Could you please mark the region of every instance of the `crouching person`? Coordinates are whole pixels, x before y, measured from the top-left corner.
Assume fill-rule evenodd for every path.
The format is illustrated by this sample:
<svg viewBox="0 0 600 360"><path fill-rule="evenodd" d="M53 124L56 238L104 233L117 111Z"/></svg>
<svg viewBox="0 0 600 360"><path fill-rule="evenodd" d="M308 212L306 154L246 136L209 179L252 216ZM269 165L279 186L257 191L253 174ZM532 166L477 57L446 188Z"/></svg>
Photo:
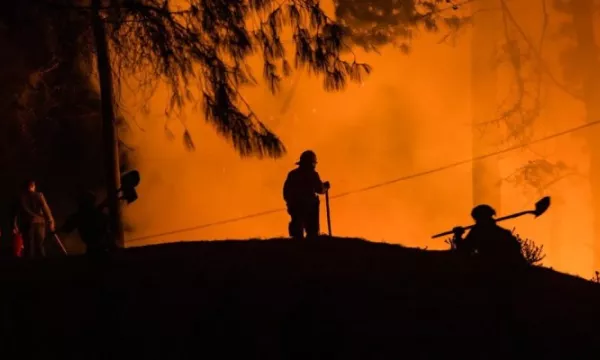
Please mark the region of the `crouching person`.
<svg viewBox="0 0 600 360"><path fill-rule="evenodd" d="M453 240L456 250L466 255L471 255L476 256L482 260L486 264L493 267L516 266L526 265L526 261L521 250L521 245L514 235L508 230L497 225L495 218L496 213L494 209L488 205L479 205L472 210L471 215L476 223L463 239L465 229L461 227L453 228L454 236Z"/></svg>

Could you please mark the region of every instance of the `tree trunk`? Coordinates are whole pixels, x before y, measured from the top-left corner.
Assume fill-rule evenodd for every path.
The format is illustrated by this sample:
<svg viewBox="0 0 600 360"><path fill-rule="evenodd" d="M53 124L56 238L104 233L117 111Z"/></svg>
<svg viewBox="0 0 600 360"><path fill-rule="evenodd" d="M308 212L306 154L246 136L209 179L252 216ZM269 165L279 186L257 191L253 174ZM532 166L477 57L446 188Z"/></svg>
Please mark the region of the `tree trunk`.
<svg viewBox="0 0 600 360"><path fill-rule="evenodd" d="M564 200L559 193L552 195L552 209L546 214L543 216L550 216L550 220L549 247L546 251L547 257L545 261L556 269L563 269L565 264L562 242L562 232L565 225L562 220L564 215L563 210L564 204ZM539 194L545 196L550 194L545 193L543 194Z"/></svg>
<svg viewBox="0 0 600 360"><path fill-rule="evenodd" d="M109 212L109 225L111 233L117 246L124 247L124 237L118 191L120 187L120 174L118 152L118 137L113 105L113 94L112 73L104 24L100 16L101 0L92 0L92 23L96 48L97 64L99 79L102 112L103 128L103 139L105 155L106 188L107 200Z"/></svg>
<svg viewBox="0 0 600 360"><path fill-rule="evenodd" d="M482 0L473 3L474 23L472 39L472 62L471 93L473 124L472 152L474 157L496 150L501 136L495 125L477 127L478 123L490 121L497 117L497 73L495 66L499 30L502 26L502 21L498 0ZM497 159L489 158L472 163L472 193L474 205L485 203L490 205L500 212L501 201L500 172Z"/></svg>
<svg viewBox="0 0 600 360"><path fill-rule="evenodd" d="M572 21L577 39L577 56L579 63L579 67L582 71L582 83L583 97L586 113L586 118L588 122L600 120L600 63L598 59L599 52L595 42L594 31L594 15L595 11L594 0L574 0L570 3L573 17ZM600 269L600 221L596 218L600 211L600 192L597 187L600 183L600 147L596 144L600 136L600 128L592 127L587 130L587 136L590 153L590 169L589 178L591 186L591 196L593 216L593 265L595 270Z"/></svg>

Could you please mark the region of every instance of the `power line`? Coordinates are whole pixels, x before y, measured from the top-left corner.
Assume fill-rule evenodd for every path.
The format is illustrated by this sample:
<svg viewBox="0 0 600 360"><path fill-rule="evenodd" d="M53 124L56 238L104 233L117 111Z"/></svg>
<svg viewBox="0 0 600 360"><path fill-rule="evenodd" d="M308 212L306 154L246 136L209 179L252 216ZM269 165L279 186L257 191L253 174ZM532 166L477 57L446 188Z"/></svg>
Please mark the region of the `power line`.
<svg viewBox="0 0 600 360"><path fill-rule="evenodd" d="M530 142L513 146L505 149L456 162L444 166L429 170L405 176L359 189L333 196L330 198L338 198L361 192L367 191L389 185L398 182L407 180L443 171L455 167L477 161L496 156L526 147L538 143L562 136L577 131L596 125L600 124L600 120L591 122L567 130L534 140Z"/></svg>
<svg viewBox="0 0 600 360"><path fill-rule="evenodd" d="M507 153L538 143L562 136L600 124L600 120L592 122L589 122L580 126L537 139L527 143L513 146L501 150L452 163L436 168L404 176L362 188L342 193L331 197L331 199L335 199L345 197L354 194L364 192L383 187L396 183L424 176L443 171L466 164ZM195 226L134 238L126 243L132 243L153 238L201 229L226 224L237 222L252 218L260 217L287 210L283 208L279 208L260 212L243 216Z"/></svg>
<svg viewBox="0 0 600 360"><path fill-rule="evenodd" d="M138 237L126 242L129 243L133 243L152 238L175 234L185 232L202 229L204 228L236 222L252 218L259 217L283 211L287 209L274 209L252 214L235 218L232 218L211 223L208 223L191 227L179 229L161 233L139 237Z"/></svg>

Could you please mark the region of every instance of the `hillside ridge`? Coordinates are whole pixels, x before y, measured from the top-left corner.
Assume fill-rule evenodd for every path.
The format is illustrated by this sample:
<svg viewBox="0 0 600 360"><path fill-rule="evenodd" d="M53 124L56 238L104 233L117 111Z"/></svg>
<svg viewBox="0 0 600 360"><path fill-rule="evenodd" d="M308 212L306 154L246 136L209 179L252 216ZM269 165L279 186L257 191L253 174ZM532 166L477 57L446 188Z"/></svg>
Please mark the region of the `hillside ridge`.
<svg viewBox="0 0 600 360"><path fill-rule="evenodd" d="M600 285L549 269L534 267L508 282L486 267L447 251L430 251L356 239L323 238L318 241L300 242L286 239L183 242L127 249L108 260L92 261L83 256L49 259L33 263L1 263L0 278L8 295L0 297L3 318L0 336L4 351L16 351L20 357L38 356L76 358L228 358L237 357L263 359L362 359L436 358L447 357L499 359L526 356L548 359L571 358L595 358L599 349ZM21 346L34 338L37 346Z"/></svg>

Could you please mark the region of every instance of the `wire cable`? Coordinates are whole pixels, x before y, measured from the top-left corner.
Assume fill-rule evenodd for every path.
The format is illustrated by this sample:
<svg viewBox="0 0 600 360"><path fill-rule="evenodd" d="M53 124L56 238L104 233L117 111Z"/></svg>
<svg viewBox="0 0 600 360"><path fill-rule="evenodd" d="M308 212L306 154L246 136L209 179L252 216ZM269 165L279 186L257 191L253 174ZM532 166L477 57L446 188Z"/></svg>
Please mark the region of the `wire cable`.
<svg viewBox="0 0 600 360"><path fill-rule="evenodd" d="M400 177L383 182L339 194L331 197L331 199L335 199L345 197L350 195L364 192L391 185L396 183L413 179L444 171L456 167L514 151L531 145L559 137L600 124L600 120L589 122L577 127L572 128L525 143L509 147L501 150L459 161L448 164L443 166L420 172ZM232 223L285 211L285 208L280 208L260 212L243 216L195 226L139 237L126 241L126 243L134 243L153 238L176 234L221 225Z"/></svg>

